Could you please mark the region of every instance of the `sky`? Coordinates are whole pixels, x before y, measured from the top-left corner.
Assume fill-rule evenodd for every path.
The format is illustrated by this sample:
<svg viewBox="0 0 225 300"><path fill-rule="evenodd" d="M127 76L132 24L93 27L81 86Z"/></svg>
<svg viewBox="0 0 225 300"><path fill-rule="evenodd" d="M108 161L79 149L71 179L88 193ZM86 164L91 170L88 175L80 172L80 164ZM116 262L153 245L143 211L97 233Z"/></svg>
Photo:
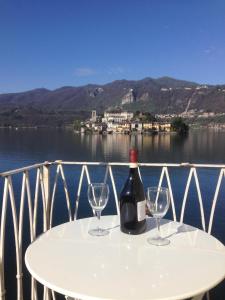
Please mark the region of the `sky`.
<svg viewBox="0 0 225 300"><path fill-rule="evenodd" d="M55 89L64 86L78 86L90 83L102 84L120 79L132 79L136 80L148 77L156 78L166 76L202 83L215 84L225 84L225 0L0 0L0 93L17 92L38 88Z"/></svg>

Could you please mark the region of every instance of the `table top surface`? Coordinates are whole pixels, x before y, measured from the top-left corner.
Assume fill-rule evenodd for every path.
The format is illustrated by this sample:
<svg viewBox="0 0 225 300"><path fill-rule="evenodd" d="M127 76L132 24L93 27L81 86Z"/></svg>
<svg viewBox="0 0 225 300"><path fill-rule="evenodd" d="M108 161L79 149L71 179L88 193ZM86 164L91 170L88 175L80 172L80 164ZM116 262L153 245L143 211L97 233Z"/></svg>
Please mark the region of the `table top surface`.
<svg viewBox="0 0 225 300"><path fill-rule="evenodd" d="M140 235L128 235L120 232L118 216L106 216L101 218L101 227L109 229L110 234L102 237L95 237L88 234L89 229L95 227L98 223L97 218L88 218L62 224L53 228L42 235L28 247L25 256L26 265L32 276L44 285L64 295L86 300L148 300L153 299L162 300L183 299L194 296L208 290L218 284L225 277L225 247L214 237L194 227L166 220L162 220L161 230L162 236L167 236L170 240L170 244L166 246L156 246L148 244L147 239L156 232L155 221L151 218L147 219L147 231Z"/></svg>

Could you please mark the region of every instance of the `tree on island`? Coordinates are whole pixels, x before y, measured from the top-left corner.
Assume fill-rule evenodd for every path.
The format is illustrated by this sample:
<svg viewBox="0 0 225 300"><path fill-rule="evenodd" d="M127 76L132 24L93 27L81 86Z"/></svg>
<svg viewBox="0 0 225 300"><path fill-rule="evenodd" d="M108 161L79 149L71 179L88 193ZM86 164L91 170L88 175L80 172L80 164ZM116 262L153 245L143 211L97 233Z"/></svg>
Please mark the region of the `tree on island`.
<svg viewBox="0 0 225 300"><path fill-rule="evenodd" d="M189 130L189 127L184 121L181 117L178 117L174 119L171 124L172 130L178 133L178 134L183 135L187 134Z"/></svg>
<svg viewBox="0 0 225 300"><path fill-rule="evenodd" d="M81 121L79 120L74 120L73 127L75 131L80 131L81 127Z"/></svg>
<svg viewBox="0 0 225 300"><path fill-rule="evenodd" d="M154 115L149 112L144 112L136 111L134 114L134 119L137 118L141 121L144 122L156 122L157 120Z"/></svg>

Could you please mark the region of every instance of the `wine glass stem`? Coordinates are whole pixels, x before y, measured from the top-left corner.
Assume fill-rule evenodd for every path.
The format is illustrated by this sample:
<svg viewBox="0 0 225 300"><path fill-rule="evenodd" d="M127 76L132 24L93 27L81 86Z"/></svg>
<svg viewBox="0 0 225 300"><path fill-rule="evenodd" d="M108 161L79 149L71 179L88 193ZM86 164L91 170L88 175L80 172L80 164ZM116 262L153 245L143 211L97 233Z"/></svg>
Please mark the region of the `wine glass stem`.
<svg viewBox="0 0 225 300"><path fill-rule="evenodd" d="M101 213L101 211L96 211L96 215L99 221L100 221Z"/></svg>
<svg viewBox="0 0 225 300"><path fill-rule="evenodd" d="M101 211L96 211L96 215L99 221L100 224ZM98 224L97 229L100 230L100 226Z"/></svg>
<svg viewBox="0 0 225 300"><path fill-rule="evenodd" d="M156 217L155 220L156 218L156 223L158 231L158 237L161 237L160 230L160 218Z"/></svg>

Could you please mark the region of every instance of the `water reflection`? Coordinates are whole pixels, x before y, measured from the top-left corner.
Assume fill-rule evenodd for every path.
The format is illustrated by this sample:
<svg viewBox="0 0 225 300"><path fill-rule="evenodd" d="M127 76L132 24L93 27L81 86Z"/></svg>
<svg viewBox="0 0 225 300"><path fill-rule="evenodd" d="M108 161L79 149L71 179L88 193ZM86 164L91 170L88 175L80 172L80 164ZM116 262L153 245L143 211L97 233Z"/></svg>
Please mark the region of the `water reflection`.
<svg viewBox="0 0 225 300"><path fill-rule="evenodd" d="M129 135L116 134L112 135L104 136L100 135L81 135L80 138L81 146L90 151L91 156L93 160L97 159L105 161L127 161L129 149L132 147L137 147L139 151L140 156L140 160L148 161L152 158L151 153L157 152L168 153L171 149L171 144L175 144L177 140L184 141L185 139L181 137L174 136L169 134L149 135ZM162 160L159 156L157 160Z"/></svg>
<svg viewBox="0 0 225 300"><path fill-rule="evenodd" d="M212 130L200 130L190 131L189 135L184 137L175 134L141 135L126 135L116 134L104 136L100 135L82 135L76 134L71 130L64 131L51 129L39 130L2 130L0 132L0 171L6 170L36 162L48 160L52 161L57 159L83 161L127 161L129 148L135 145L139 150L139 160L143 162L197 162L220 163L224 162L225 140L225 132Z"/></svg>

